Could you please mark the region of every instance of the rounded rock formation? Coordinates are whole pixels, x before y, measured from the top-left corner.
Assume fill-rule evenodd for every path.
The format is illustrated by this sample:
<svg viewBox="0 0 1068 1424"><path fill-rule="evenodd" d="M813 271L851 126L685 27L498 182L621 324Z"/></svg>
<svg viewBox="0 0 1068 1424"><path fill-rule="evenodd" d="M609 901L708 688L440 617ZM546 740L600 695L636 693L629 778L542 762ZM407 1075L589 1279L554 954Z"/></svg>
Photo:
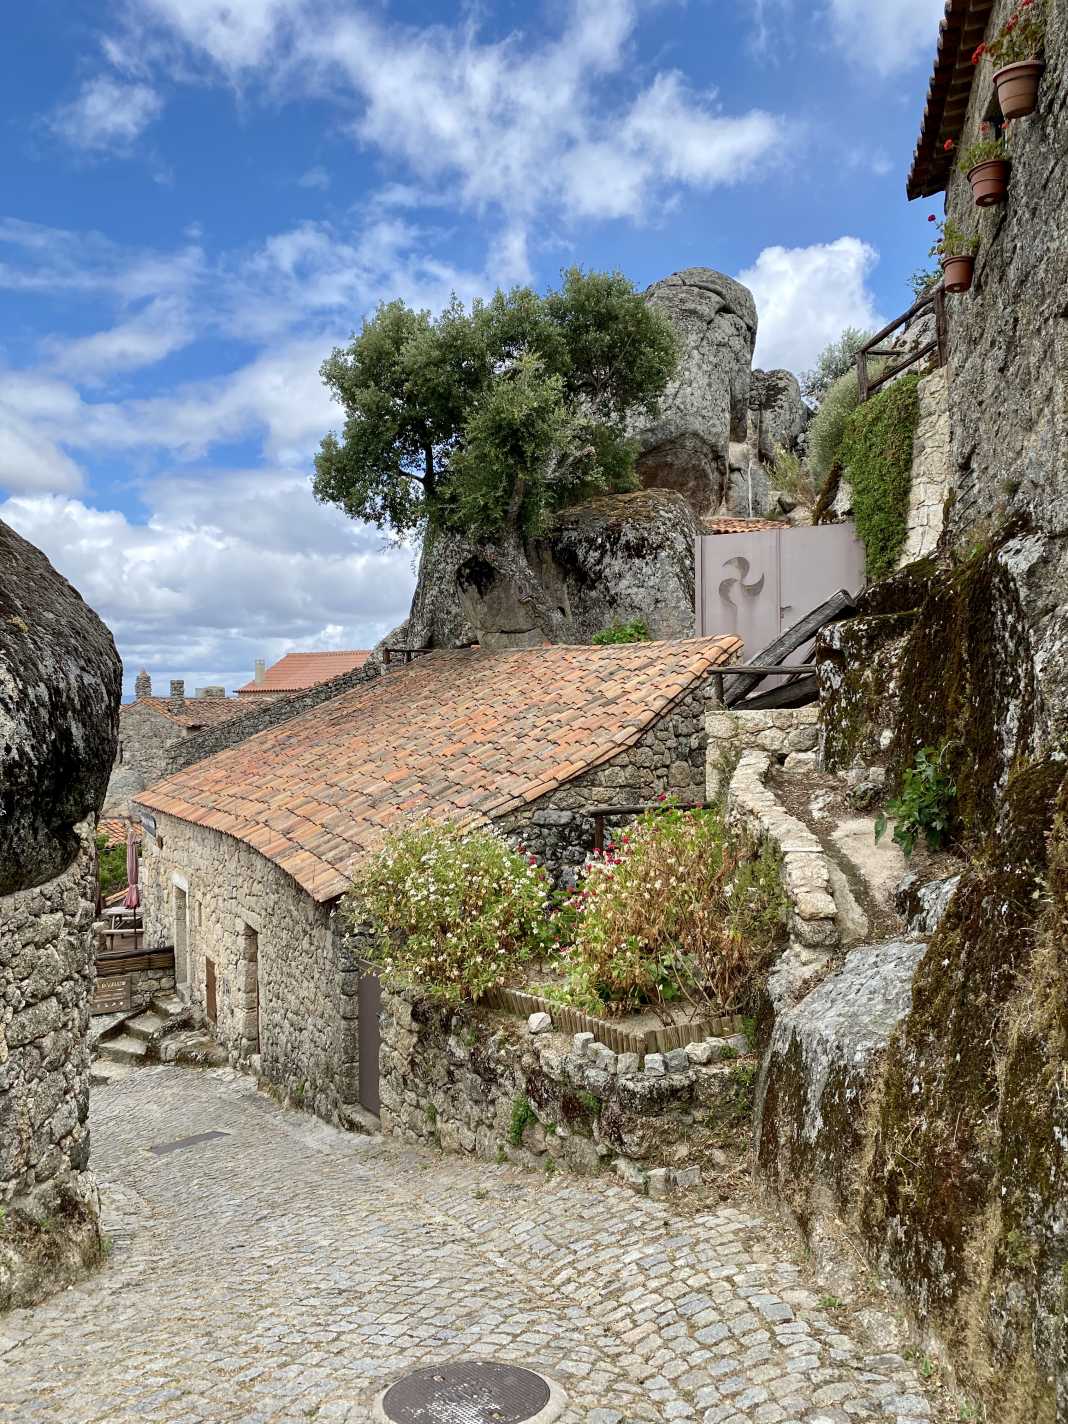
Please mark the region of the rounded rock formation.
<svg viewBox="0 0 1068 1424"><path fill-rule="evenodd" d="M753 296L745 286L710 268L688 268L653 284L647 291L645 299L661 308L669 317L679 337L681 349L678 371L661 401L656 421L634 432L639 444L638 472L644 486L672 489L683 495L698 518L715 513L723 506L729 486L730 442L744 442L747 436L751 365L758 320Z"/></svg>
<svg viewBox="0 0 1068 1424"><path fill-rule="evenodd" d="M99 811L116 749L122 667L110 631L40 551L0 521L0 896L47 882L69 866L80 850L79 823Z"/></svg>

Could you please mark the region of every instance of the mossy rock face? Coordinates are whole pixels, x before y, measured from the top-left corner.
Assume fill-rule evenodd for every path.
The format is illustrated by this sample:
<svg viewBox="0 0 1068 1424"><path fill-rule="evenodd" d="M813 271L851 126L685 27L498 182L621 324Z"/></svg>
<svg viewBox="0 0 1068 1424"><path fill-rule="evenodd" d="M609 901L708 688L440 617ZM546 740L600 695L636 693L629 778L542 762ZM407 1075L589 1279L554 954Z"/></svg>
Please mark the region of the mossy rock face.
<svg viewBox="0 0 1068 1424"><path fill-rule="evenodd" d="M917 971L911 1013L890 1048L885 1086L871 1128L871 1150L861 1191L861 1228L926 1320L949 1344L959 1370L986 1397L991 1416L1007 1423L1055 1419L1051 1380L1063 1347L1062 1276L1068 1257L1063 1087L1068 1019L1064 986L1066 880L1063 817L1068 801L1064 761L1052 758L1014 769L1000 804L997 828L979 849ZM1042 946L1049 938L1044 976L1061 987L1039 990ZM1059 798L1062 818L1053 841L1047 841ZM1052 900L1043 896L1050 843Z"/></svg>
<svg viewBox="0 0 1068 1424"><path fill-rule="evenodd" d="M891 787L896 790L921 747L950 744L945 763L957 786L956 812L958 835L975 842L992 829L1011 766L1035 753L1039 697L1029 646L1028 623L1014 579L999 556L1008 536L955 566L935 573L927 582L927 595L901 652L898 675L899 709L889 760Z"/></svg>
<svg viewBox="0 0 1068 1424"><path fill-rule="evenodd" d="M905 639L917 616L912 612L894 612L854 618L834 625L820 634L815 655L820 686L820 717L822 757L827 770L845 770L856 764L870 765L884 761L883 734L895 725L898 703L898 664Z"/></svg>

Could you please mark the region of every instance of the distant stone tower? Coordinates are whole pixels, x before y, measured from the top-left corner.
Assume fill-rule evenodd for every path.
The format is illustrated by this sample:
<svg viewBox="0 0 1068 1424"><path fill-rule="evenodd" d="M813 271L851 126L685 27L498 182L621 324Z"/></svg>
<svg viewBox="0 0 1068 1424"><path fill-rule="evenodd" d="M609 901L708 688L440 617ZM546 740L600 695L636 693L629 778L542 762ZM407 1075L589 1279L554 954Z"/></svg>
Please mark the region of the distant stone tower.
<svg viewBox="0 0 1068 1424"><path fill-rule="evenodd" d="M138 674L135 681L135 696L137 700L142 700L152 696L152 684L151 677L147 671L143 668Z"/></svg>

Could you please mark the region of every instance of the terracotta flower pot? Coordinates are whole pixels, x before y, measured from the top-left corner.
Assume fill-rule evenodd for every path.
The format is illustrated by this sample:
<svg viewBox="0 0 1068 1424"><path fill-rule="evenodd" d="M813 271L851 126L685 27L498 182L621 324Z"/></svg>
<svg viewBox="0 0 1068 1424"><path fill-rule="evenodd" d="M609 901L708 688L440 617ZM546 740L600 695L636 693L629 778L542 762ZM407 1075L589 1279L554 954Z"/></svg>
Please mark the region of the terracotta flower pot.
<svg viewBox="0 0 1068 1424"><path fill-rule="evenodd" d="M1044 68L1043 62L1036 60L1025 60L1005 66L994 73L993 79L1004 120L1010 120L1032 114L1037 106L1038 88Z"/></svg>
<svg viewBox="0 0 1068 1424"><path fill-rule="evenodd" d="M1008 181L1009 163L1007 159L998 158L985 161L972 168L967 175L972 188L974 200L977 206L984 207L1000 204L1005 201Z"/></svg>
<svg viewBox="0 0 1068 1424"><path fill-rule="evenodd" d="M941 257L941 265L943 272L943 286L948 293L963 293L971 288L975 259L973 253Z"/></svg>

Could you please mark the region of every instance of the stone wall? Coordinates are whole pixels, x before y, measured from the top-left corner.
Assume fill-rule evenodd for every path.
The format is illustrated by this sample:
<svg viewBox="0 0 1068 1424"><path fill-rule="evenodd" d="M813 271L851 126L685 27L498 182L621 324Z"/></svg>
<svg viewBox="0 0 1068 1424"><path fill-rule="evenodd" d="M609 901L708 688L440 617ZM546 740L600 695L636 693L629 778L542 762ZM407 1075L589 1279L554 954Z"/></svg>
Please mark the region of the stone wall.
<svg viewBox="0 0 1068 1424"><path fill-rule="evenodd" d="M521 842L527 850L539 857L557 882L571 883L593 846L594 825L587 808L603 805L654 805L664 793L684 802L705 802L706 712L713 692L707 682L682 698L633 745L605 763L577 777L539 799L496 820L496 827L513 843ZM620 818L609 818L609 825L622 824Z"/></svg>
<svg viewBox="0 0 1068 1424"><path fill-rule="evenodd" d="M56 1226L38 1264L32 1235L10 1239L0 1226L0 1309L33 1303L50 1289L72 1279L99 1255L97 1190L89 1166L89 1058L86 1041L93 974L91 929L96 897L94 822L90 819L76 827L80 846L74 861L58 877L0 898L0 1201L8 1224L19 1218L31 1224L51 1220Z"/></svg>
<svg viewBox="0 0 1068 1424"><path fill-rule="evenodd" d="M281 724L324 702L382 675L383 671L377 663L369 661L360 667L294 696L265 699L262 706L258 703L247 713L185 737L171 747L162 775L168 775L235 745L260 732Z"/></svg>
<svg viewBox="0 0 1068 1424"><path fill-rule="evenodd" d="M119 723L119 742L115 762L108 785L104 806L105 811L123 815L128 803L135 795L167 774L173 749L188 737L185 729L147 702L134 702L121 708Z"/></svg>
<svg viewBox="0 0 1068 1424"><path fill-rule="evenodd" d="M737 1059L737 1044L717 1040L647 1057L642 1067L634 1055L617 1055L585 1033L569 1037L553 1032L531 1035L524 1020L463 1008L451 1009L405 992L383 993L381 1070L382 1126L385 1133L490 1160L506 1160L547 1171L559 1168L589 1176L610 1169L628 1184L655 1197L712 1180L733 1154L747 1147L753 1065Z"/></svg>
<svg viewBox="0 0 1068 1424"><path fill-rule="evenodd" d="M761 751L792 766L805 764L799 758L813 757L818 743L819 706L814 704L805 708L734 711L717 708L709 712L706 719L707 745L706 778L709 798L715 798L723 791L743 753L752 750Z"/></svg>
<svg viewBox="0 0 1068 1424"><path fill-rule="evenodd" d="M975 208L967 178L954 168L947 195L947 212L960 226L981 236L973 286L967 295L947 300L950 339L949 393L952 451L952 504L946 527L952 544L970 546L997 525L1017 518L1021 532L1005 557L1028 617L1034 664L1041 684L1051 738L1063 742L1068 732L1068 313L1064 298L1065 256L1068 226L1068 5L1050 4L1045 67L1036 114L1013 121L1007 135L1012 167L1006 204L981 210ZM960 146L972 142L992 100L992 66L986 61L977 70L967 117L958 141ZM1016 7L1015 0L996 0L986 35L991 37Z"/></svg>
<svg viewBox="0 0 1068 1424"><path fill-rule="evenodd" d="M181 913L184 905L187 967L183 967L179 943L176 947L176 978L202 1010L206 1007L206 960L213 961L216 980L217 1020L214 1030L235 1063L247 1061L269 1082L283 1088L327 1120L336 1120L338 1107L349 1098L347 1023L342 1017L342 991L330 908L316 904L288 875L247 845L225 834L158 814L156 837L145 835L141 867L146 945L175 944L181 935Z"/></svg>
<svg viewBox="0 0 1068 1424"><path fill-rule="evenodd" d="M919 418L914 438L906 542L897 566L902 567L935 551L942 533L945 505L949 489L950 429L946 371L941 367L918 382Z"/></svg>

